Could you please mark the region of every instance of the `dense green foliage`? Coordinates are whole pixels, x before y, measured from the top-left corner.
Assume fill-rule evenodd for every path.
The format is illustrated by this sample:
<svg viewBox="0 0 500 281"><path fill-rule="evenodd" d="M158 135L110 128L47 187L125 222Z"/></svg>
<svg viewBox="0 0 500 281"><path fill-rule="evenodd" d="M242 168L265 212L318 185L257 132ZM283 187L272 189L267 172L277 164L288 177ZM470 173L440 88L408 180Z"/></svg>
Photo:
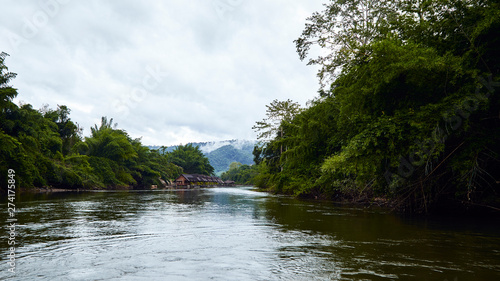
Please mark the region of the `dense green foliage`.
<svg viewBox="0 0 500 281"><path fill-rule="evenodd" d="M198 146L195 146L191 144L184 145L186 146L181 145L177 147L174 151L166 154L166 155L171 162L176 165L184 168L184 172L191 174L197 174L212 175L214 172L214 168L210 164L208 159L201 151Z"/></svg>
<svg viewBox="0 0 500 281"><path fill-rule="evenodd" d="M289 100L283 101L273 100L270 105L266 105L266 117L261 121L257 121L256 124L251 128L259 132L258 137L256 138L265 140L272 139L276 135L282 136L283 134L282 127L280 126L282 122L290 122L296 114L298 114L301 110L300 105L288 99Z"/></svg>
<svg viewBox="0 0 500 281"><path fill-rule="evenodd" d="M190 146L181 147L169 153L157 150L151 150L141 144L140 139L133 139L123 130L117 129L112 119L103 118L100 126L95 125L91 130L91 136L82 137L82 131L77 124L70 119L70 109L63 105L54 110L47 106L37 111L28 104L18 106L11 101L19 94L9 83L16 75L9 72L4 62L7 54L1 53L0 58L0 189L5 191L7 187L7 171L12 168L15 172L16 186L25 188L40 187L55 187L68 189L136 188L141 189L171 181L184 172L212 174L213 169L198 148Z"/></svg>
<svg viewBox="0 0 500 281"><path fill-rule="evenodd" d="M302 35L295 41L301 59L306 58L311 47L318 46L329 52L308 62L320 66L319 76L321 83L320 97L291 119L281 120L279 133L274 133L274 138L255 150L255 159L259 166L259 174L255 179L258 185L275 191L304 196L318 196L359 200L363 198L384 197L391 200L401 210L411 212L428 212L439 206L481 206L498 210L500 203L498 194L500 163L500 106L498 90L500 49L500 5L495 1L438 0L434 1L347 1L335 0L324 6L326 10L312 15Z"/></svg>
<svg viewBox="0 0 500 281"><path fill-rule="evenodd" d="M234 162L229 165L229 170L221 174L221 179L225 181L233 181L237 184L244 185L253 185L255 184L254 180L258 173L258 167L255 165L249 165L243 164L239 162Z"/></svg>

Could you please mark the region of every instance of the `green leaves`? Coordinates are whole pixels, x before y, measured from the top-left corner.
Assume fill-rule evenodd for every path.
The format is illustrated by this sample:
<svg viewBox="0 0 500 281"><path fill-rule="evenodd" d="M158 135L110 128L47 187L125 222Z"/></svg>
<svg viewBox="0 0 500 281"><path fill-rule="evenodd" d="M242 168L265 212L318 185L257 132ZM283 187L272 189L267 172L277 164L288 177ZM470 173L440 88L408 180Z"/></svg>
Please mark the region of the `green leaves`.
<svg viewBox="0 0 500 281"><path fill-rule="evenodd" d="M88 149L85 154L92 156L108 158L119 163L123 163L128 159L137 157L137 153L131 143L131 140L125 132L120 130L117 130L105 127L101 127L100 129L94 131L91 137L86 138L86 142L88 146Z"/></svg>
<svg viewBox="0 0 500 281"><path fill-rule="evenodd" d="M1 52L0 55L0 107L1 111L0 114L2 114L5 109L11 108L15 106L12 101L17 95L17 90L8 85L9 82L16 77L16 73L8 72L8 69L4 62L8 54Z"/></svg>
<svg viewBox="0 0 500 281"><path fill-rule="evenodd" d="M325 5L325 11L312 14L301 36L295 41L300 58L305 59L314 46L321 47L322 55L308 62L320 66L320 98L312 102L310 106L279 126L280 134L272 134L273 138L258 152L259 168L258 183L273 190L298 195L326 194L336 198L355 198L359 196L385 196L396 200L400 207L415 212L424 212L439 200L484 200L498 197L492 187L498 183L492 175L500 168L499 149L500 135L498 117L500 102L494 85L498 85L500 65L499 45L500 15L497 1L369 1L352 1L334 0ZM271 126L264 121L257 124L268 130ZM488 83L485 78L492 72ZM282 153L278 153L280 147L284 148Z"/></svg>
<svg viewBox="0 0 500 281"><path fill-rule="evenodd" d="M349 1L337 0L325 5L325 10L314 13L309 19L302 34L295 42L297 51L301 60L304 60L308 55L311 47L316 45L325 50L324 54L309 60L308 64L315 64L321 66L318 75L321 86L324 87L333 82L336 76L342 68L354 64L358 61L363 59L367 54L365 48L369 44L383 38L390 34L391 27L388 21L393 14L394 8L396 4L392 1L361 0Z"/></svg>
<svg viewBox="0 0 500 281"><path fill-rule="evenodd" d="M280 125L284 122L288 123L292 120L294 116L300 113L301 109L299 104L292 101L290 99L283 101L273 100L270 105L266 105L266 117L261 121L257 121L256 124L251 128L259 133L257 139L261 140L268 140L273 138L280 133Z"/></svg>
<svg viewBox="0 0 500 281"><path fill-rule="evenodd" d="M7 84L17 75L9 72L4 63L7 54L0 53L0 170L15 169L19 187L54 187L70 189L83 188L91 189L114 188L151 188L151 185L161 185L169 182L178 177L183 171L195 173L212 174L213 168L197 147L187 146L168 154L152 151L142 145L139 139L131 139L125 131L117 129L117 124L111 119L102 117L100 126L96 125L91 128L91 135L82 140L81 135L82 129L70 119L70 109L64 105L58 105L55 110L45 106L39 110L34 110L30 104L25 104L20 107L11 102L18 92ZM0 174L0 188L6 190L5 172Z"/></svg>
<svg viewBox="0 0 500 281"><path fill-rule="evenodd" d="M173 151L167 154L168 159L174 164L180 167L182 167L185 173L194 174L212 175L214 172L214 168L210 164L208 159L201 151L198 146L193 146L192 144L188 144L184 146L180 145Z"/></svg>
<svg viewBox="0 0 500 281"><path fill-rule="evenodd" d="M254 185L254 179L258 172L258 167L255 165L249 166L251 165L244 165L238 162L234 162L230 164L230 169L222 174L221 177L222 180L226 181L230 180L235 182L237 184L241 184Z"/></svg>

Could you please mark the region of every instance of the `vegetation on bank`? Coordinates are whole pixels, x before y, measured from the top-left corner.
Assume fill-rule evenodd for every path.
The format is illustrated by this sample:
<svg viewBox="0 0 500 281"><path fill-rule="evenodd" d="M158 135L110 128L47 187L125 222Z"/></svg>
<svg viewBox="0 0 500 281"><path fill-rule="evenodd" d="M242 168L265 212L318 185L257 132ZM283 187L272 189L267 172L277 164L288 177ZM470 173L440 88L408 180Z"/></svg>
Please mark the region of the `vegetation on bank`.
<svg viewBox="0 0 500 281"><path fill-rule="evenodd" d="M17 75L8 71L4 61L8 54L2 53L0 58L0 189L5 191L7 187L7 169L13 169L16 173L16 186L26 188L40 187L74 189L99 189L132 188L141 189L171 181L184 172L211 175L214 170L206 158L196 146L180 146L172 152L165 152L163 148L152 150L142 145L139 139L133 139L123 130L117 128L112 119L102 118L101 124L91 128L91 136L82 137L82 130L70 117L70 109L62 104L55 109L51 109L47 106L37 111L29 104L18 106L11 101L19 94L9 83Z"/></svg>
<svg viewBox="0 0 500 281"><path fill-rule="evenodd" d="M388 199L401 211L416 213L432 212L438 208L463 208L478 207L498 212L500 208L500 144L500 73L500 4L497 0L361 1L332 0L320 11L310 17L302 34L295 42L301 60L309 57L310 52L321 55L309 59L309 64L320 66L318 74L320 85L319 96L303 108L291 100L275 101L268 105L266 118L254 126L262 142L254 150L254 166L234 164L221 178L241 184L253 184L272 191L306 197L318 197L339 200L373 200L379 197ZM1 53L0 61L0 171L15 170L19 187L112 188L128 187L143 188L174 178L182 172L212 174L214 170L198 148L188 144L168 153L165 148L150 150L104 117L100 125L92 127L90 136L83 138L81 129L69 117L70 109L62 105L53 110L47 107L35 111L30 104L16 105L12 102L18 92L8 83L16 76L3 64L7 54ZM0 187L5 190L8 174L3 171L0 175Z"/></svg>
<svg viewBox="0 0 500 281"><path fill-rule="evenodd" d="M328 3L323 11L315 13L310 17L302 34L295 42L301 59L307 58L310 50L318 47L322 50L319 57L310 59L309 64L321 66L318 75L321 85L318 98L312 101L307 108L300 108L291 101L275 101L268 106L267 118L254 126L264 141L255 151L258 174L254 179L258 187L298 196L319 196L333 199L368 200L378 197L390 199L400 211L418 213L430 212L441 207L478 207L500 211L500 146L499 53L500 47L500 4L495 0L373 1L349 1L333 0Z"/></svg>
<svg viewBox="0 0 500 281"><path fill-rule="evenodd" d="M237 184L242 185L255 185L255 178L258 174L258 166L254 165L249 165L238 162L232 162L229 167L228 171L222 173L221 178L224 181L233 181Z"/></svg>

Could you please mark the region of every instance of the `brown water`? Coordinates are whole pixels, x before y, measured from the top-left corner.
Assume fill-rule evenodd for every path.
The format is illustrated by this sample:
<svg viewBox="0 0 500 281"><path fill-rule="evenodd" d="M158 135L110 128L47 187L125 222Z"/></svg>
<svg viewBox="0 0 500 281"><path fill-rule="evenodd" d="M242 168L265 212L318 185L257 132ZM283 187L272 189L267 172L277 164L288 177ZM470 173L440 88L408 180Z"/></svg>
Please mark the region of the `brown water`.
<svg viewBox="0 0 500 281"><path fill-rule="evenodd" d="M382 210L367 210L360 208L339 207L332 204L304 201L252 191L248 188L214 188L207 189L176 191L59 193L53 194L18 194L16 216L21 225L17 229L16 275L8 272L7 257L7 229L2 235L0 246L2 253L1 280L251 280L445 280L451 281L474 280L500 280L500 224L491 218L467 220L449 218L433 219L406 219ZM7 207L5 202L0 219L7 226Z"/></svg>

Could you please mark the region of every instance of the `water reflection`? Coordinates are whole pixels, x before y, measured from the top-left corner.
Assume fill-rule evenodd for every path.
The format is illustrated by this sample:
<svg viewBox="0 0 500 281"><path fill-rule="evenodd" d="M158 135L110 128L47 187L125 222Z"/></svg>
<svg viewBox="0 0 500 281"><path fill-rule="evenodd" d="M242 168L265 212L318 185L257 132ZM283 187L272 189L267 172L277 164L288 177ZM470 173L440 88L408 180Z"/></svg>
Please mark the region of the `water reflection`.
<svg viewBox="0 0 500 281"><path fill-rule="evenodd" d="M494 280L500 277L499 225L489 222L433 219L429 220L401 218L384 210L366 210L361 208L337 207L329 203L310 202L253 191L247 188L214 188L171 191L141 192L137 191L36 194L24 194L19 198L17 218L22 226L18 229L17 275L11 280L209 280L455 280ZM5 270L0 273L0 280L9 277L9 273ZM5 254L8 245L2 242L1 249ZM6 222L6 214L2 213L0 219Z"/></svg>

